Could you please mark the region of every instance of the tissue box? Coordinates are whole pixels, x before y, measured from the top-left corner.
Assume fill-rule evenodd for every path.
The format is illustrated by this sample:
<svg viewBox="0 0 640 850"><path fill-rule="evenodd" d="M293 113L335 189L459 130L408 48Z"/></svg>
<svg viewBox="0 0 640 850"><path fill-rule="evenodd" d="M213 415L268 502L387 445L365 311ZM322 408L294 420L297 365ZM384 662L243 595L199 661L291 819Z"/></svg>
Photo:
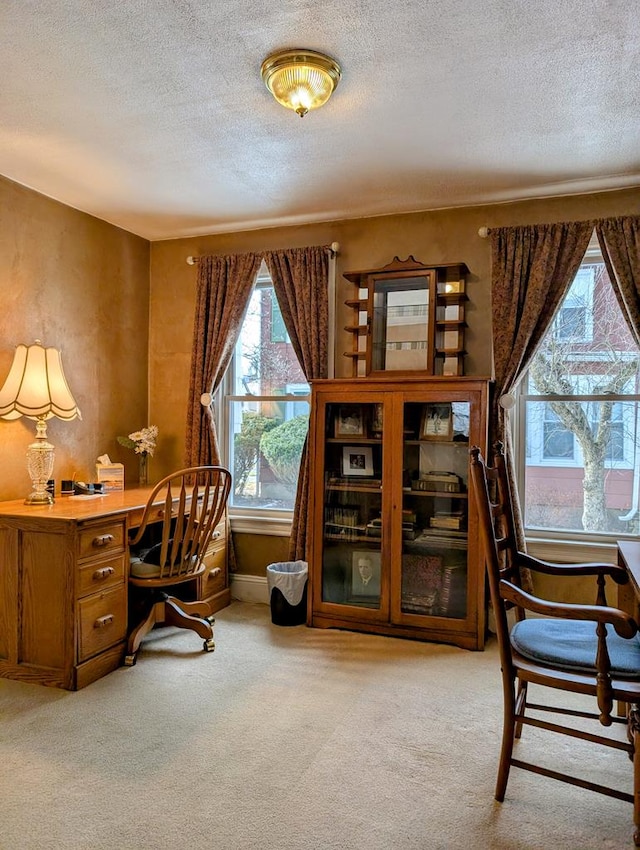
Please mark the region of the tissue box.
<svg viewBox="0 0 640 850"><path fill-rule="evenodd" d="M97 482L102 483L104 491L120 491L124 490L124 465L121 463L113 463L109 464L97 464L96 467Z"/></svg>

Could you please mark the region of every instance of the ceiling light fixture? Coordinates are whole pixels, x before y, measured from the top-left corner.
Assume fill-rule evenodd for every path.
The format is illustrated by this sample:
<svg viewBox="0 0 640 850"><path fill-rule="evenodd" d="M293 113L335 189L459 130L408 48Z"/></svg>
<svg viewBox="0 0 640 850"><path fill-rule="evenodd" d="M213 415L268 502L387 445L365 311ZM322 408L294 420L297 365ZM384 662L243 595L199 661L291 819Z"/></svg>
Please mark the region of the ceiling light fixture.
<svg viewBox="0 0 640 850"><path fill-rule="evenodd" d="M293 49L274 53L265 59L261 67L261 76L269 90L280 104L293 110L302 118L310 110L315 109L325 104L337 86L341 76L340 64L328 56L314 51L303 49Z"/></svg>

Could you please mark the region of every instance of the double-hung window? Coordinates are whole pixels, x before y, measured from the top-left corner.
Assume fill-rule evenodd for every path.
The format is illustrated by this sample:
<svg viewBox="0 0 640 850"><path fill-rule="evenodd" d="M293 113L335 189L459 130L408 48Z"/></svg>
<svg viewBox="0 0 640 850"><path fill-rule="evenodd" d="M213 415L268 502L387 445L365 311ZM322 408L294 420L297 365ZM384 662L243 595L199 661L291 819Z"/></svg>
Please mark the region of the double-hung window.
<svg viewBox="0 0 640 850"><path fill-rule="evenodd" d="M294 507L301 453L308 429L310 388L303 374L286 330L273 285L267 273L261 271L250 299L232 361L225 377L222 404L221 452L233 475L230 515L252 518L288 518Z"/></svg>
<svg viewBox="0 0 640 850"><path fill-rule="evenodd" d="M526 531L529 538L562 532L564 537L592 535L593 540L615 539L616 535L638 534L640 527L640 353L622 315L602 259L594 248L587 255L521 383L516 445L519 460L518 477Z"/></svg>

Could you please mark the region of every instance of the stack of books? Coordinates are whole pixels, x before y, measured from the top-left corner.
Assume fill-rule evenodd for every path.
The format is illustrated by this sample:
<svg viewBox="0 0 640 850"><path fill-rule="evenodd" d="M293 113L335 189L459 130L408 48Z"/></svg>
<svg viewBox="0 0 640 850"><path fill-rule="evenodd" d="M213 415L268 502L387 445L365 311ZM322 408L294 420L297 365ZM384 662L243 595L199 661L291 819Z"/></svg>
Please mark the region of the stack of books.
<svg viewBox="0 0 640 850"><path fill-rule="evenodd" d="M420 474L420 478L411 482L411 488L415 490L424 491L435 491L457 493L462 491L462 484L460 476L452 472L440 471L431 471Z"/></svg>
<svg viewBox="0 0 640 850"><path fill-rule="evenodd" d="M454 531L459 531L463 530L465 522L465 517L463 511L436 511L433 517L430 518L429 523L432 529L443 529Z"/></svg>
<svg viewBox="0 0 640 850"><path fill-rule="evenodd" d="M402 535L404 540L414 540L417 535L416 522L417 518L415 512L411 511L403 511L402 518ZM366 525L366 535L375 538L381 538L382 534L382 521L381 517L375 517Z"/></svg>

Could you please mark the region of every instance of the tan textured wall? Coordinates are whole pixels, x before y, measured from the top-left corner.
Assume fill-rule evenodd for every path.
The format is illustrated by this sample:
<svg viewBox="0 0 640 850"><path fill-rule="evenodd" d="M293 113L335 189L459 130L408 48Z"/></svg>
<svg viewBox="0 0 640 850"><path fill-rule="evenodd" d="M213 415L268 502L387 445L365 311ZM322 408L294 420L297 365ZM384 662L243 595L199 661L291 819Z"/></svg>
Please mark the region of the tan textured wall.
<svg viewBox="0 0 640 850"><path fill-rule="evenodd" d="M640 206L640 190L625 190L616 192L400 215L291 227L274 228L153 243L151 247L150 386L150 417L164 435L164 451L153 463L153 475L163 474L182 463L197 268L186 263L186 256L207 253L231 253L339 242L341 247L337 263L336 352L336 376L349 375L349 363L341 354L348 348L347 336L342 329L348 322L348 313L343 304L348 284L341 276L344 271L379 267L391 261L396 255L403 259L412 254L420 261L434 264L464 261L470 270L466 368L468 374L491 375L490 324L490 241L478 237L478 228L581 219L638 213ZM280 560L281 546L277 538L265 538L263 546L273 545L273 558L269 553L267 562ZM256 569L249 556L245 564L243 548L238 557L239 571L254 573Z"/></svg>
<svg viewBox="0 0 640 850"><path fill-rule="evenodd" d="M234 543L236 560L239 573L264 577L266 573L266 567L270 564L288 560L288 551L289 539L284 537L249 534L234 534Z"/></svg>
<svg viewBox="0 0 640 850"><path fill-rule="evenodd" d="M125 461L130 480L137 475L137 465L131 453L116 444L116 437L146 424L147 408L149 269L149 242L85 214L65 206L0 177L0 306L0 383L5 381L16 345L41 340L44 345L60 348L66 377L82 413L82 420L67 422L51 419L48 424L48 437L56 448L55 479L74 477L95 480L95 457L107 451L114 459ZM26 468L25 452L35 433L35 423L23 417L15 421L0 420L0 499L20 498L31 490Z"/></svg>

